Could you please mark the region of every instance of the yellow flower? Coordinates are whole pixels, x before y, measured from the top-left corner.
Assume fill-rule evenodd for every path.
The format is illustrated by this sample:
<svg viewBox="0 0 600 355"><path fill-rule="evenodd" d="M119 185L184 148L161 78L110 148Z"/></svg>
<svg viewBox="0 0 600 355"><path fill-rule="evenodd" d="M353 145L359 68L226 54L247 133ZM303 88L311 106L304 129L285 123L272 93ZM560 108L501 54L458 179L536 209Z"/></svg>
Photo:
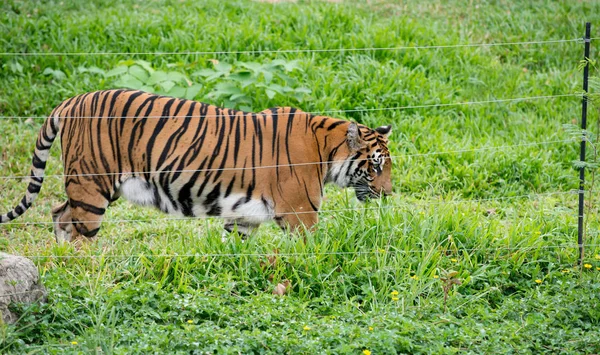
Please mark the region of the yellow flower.
<svg viewBox="0 0 600 355"><path fill-rule="evenodd" d="M564 273L568 273L571 271L569 269L565 269L560 272Z"/></svg>
<svg viewBox="0 0 600 355"><path fill-rule="evenodd" d="M585 267L583 268L590 269L592 268L592 265L587 263L583 265Z"/></svg>
<svg viewBox="0 0 600 355"><path fill-rule="evenodd" d="M414 275L410 276L411 279L418 280L418 276L417 275Z"/></svg>
<svg viewBox="0 0 600 355"><path fill-rule="evenodd" d="M600 271L600 267L595 267L597 268L595 269Z"/></svg>
<svg viewBox="0 0 600 355"><path fill-rule="evenodd" d="M438 279L439 277L439 275L433 275L434 280L435 279Z"/></svg>
<svg viewBox="0 0 600 355"><path fill-rule="evenodd" d="M398 301L400 299L397 297L392 297L393 302L394 301Z"/></svg>
<svg viewBox="0 0 600 355"><path fill-rule="evenodd" d="M370 326L368 329L370 330L368 331L373 331L374 328Z"/></svg>
<svg viewBox="0 0 600 355"><path fill-rule="evenodd" d="M71 341L72 346L73 345L77 345L79 343L76 341Z"/></svg>
<svg viewBox="0 0 600 355"><path fill-rule="evenodd" d="M399 293L399 292L395 290L391 292L392 297L393 296L397 296Z"/></svg>
<svg viewBox="0 0 600 355"><path fill-rule="evenodd" d="M306 324L303 328L304 331L308 331L312 329L308 326Z"/></svg>
<svg viewBox="0 0 600 355"><path fill-rule="evenodd" d="M188 320L187 323L189 324L193 324L193 320Z"/></svg>
<svg viewBox="0 0 600 355"><path fill-rule="evenodd" d="M371 351L365 349L364 351L363 349L363 354L366 355L371 355Z"/></svg>
<svg viewBox="0 0 600 355"><path fill-rule="evenodd" d="M537 279L534 281L538 284L541 284L542 282L542 280L541 279Z"/></svg>
<svg viewBox="0 0 600 355"><path fill-rule="evenodd" d="M600 260L600 254L596 254L595 257L596 260Z"/></svg>
<svg viewBox="0 0 600 355"><path fill-rule="evenodd" d="M457 262L458 260L455 258L454 258L449 259L453 262Z"/></svg>

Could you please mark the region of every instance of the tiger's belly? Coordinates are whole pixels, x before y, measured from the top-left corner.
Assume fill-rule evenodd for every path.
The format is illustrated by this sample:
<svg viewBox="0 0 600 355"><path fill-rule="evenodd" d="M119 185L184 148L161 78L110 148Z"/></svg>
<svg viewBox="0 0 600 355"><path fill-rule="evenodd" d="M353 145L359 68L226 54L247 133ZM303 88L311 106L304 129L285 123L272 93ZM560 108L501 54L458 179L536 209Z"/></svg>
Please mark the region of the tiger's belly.
<svg viewBox="0 0 600 355"><path fill-rule="evenodd" d="M192 194L190 212L185 213L184 203L178 199L179 191L165 191L159 186L149 183L140 177L131 177L120 185L117 195L122 197L131 202L143 206L153 206L166 213L181 216L198 217L211 216L224 218L228 220L258 224L273 220L275 216L274 203L266 199L247 198L246 194L232 193L227 196L211 196L209 200L205 194L198 197Z"/></svg>

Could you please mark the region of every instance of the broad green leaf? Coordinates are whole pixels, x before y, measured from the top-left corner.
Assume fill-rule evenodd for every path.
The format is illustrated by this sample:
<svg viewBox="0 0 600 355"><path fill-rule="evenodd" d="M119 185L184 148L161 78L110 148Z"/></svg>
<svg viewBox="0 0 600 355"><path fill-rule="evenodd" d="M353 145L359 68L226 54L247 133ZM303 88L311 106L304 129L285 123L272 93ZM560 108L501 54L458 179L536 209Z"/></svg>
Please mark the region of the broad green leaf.
<svg viewBox="0 0 600 355"><path fill-rule="evenodd" d="M198 71L197 71L192 74L192 76L199 76L206 77L211 76L217 73L215 70L209 69L202 69ZM223 75L220 73L219 73L219 74Z"/></svg>
<svg viewBox="0 0 600 355"><path fill-rule="evenodd" d="M193 85L187 88L185 96L186 99L193 100L198 94L201 90L203 86L200 84L193 84Z"/></svg>
<svg viewBox="0 0 600 355"><path fill-rule="evenodd" d="M156 70L154 70L149 62L142 60L136 60L135 63L136 64L140 66L150 74L151 74Z"/></svg>
<svg viewBox="0 0 600 355"><path fill-rule="evenodd" d="M131 59L127 59L127 60L120 61L119 64L120 65L127 66L131 66L131 65L135 64L135 60Z"/></svg>
<svg viewBox="0 0 600 355"><path fill-rule="evenodd" d="M246 94L242 93L238 94L235 94L230 97L230 100L235 101L243 101L243 97L244 99L246 96Z"/></svg>
<svg viewBox="0 0 600 355"><path fill-rule="evenodd" d="M229 79L241 82L248 80L250 78L252 78L252 73L249 71L239 71L241 72L236 72L231 74L228 78Z"/></svg>
<svg viewBox="0 0 600 355"><path fill-rule="evenodd" d="M215 70L221 73L226 74L230 73L232 69L233 68L231 64L224 62L220 62L214 65Z"/></svg>
<svg viewBox="0 0 600 355"><path fill-rule="evenodd" d="M128 88L133 89L139 89L145 85L139 80L130 74L125 74L115 82L116 86Z"/></svg>
<svg viewBox="0 0 600 355"><path fill-rule="evenodd" d="M182 81L188 82L188 80L186 76L178 72L171 71L167 73L167 80L170 80L174 82L184 82Z"/></svg>
<svg viewBox="0 0 600 355"><path fill-rule="evenodd" d="M242 93L241 89L234 85L230 83L220 83L216 85L215 90L215 91L221 95L227 95L229 96Z"/></svg>
<svg viewBox="0 0 600 355"><path fill-rule="evenodd" d="M263 71L262 69L262 65L258 63L252 62L237 62L237 65L248 69L257 74Z"/></svg>
<svg viewBox="0 0 600 355"><path fill-rule="evenodd" d="M144 83L148 81L150 75L149 74L145 69L138 65L133 65L129 67L129 74L133 76L139 80Z"/></svg>
<svg viewBox="0 0 600 355"><path fill-rule="evenodd" d="M14 61L10 63L9 62L9 67L12 73L21 73L23 72L23 68L21 64L18 62Z"/></svg>
<svg viewBox="0 0 600 355"><path fill-rule="evenodd" d="M107 77L111 77L124 74L127 73L128 69L128 66L122 65L120 65L107 72L105 75Z"/></svg>
<svg viewBox="0 0 600 355"><path fill-rule="evenodd" d="M287 91L286 90L283 86L276 84L271 84L267 86L268 91L269 90L274 91L280 94L282 94Z"/></svg>
<svg viewBox="0 0 600 355"><path fill-rule="evenodd" d="M272 90L268 89L266 89L265 92L268 98L271 99L276 95L276 92Z"/></svg>
<svg viewBox="0 0 600 355"><path fill-rule="evenodd" d="M168 91L168 95L171 96L181 98L185 98L186 92L186 88L181 86L175 86L170 90Z"/></svg>
<svg viewBox="0 0 600 355"><path fill-rule="evenodd" d="M272 80L273 78L273 74L271 72L267 71L263 71L263 75L265 79L265 81L268 85Z"/></svg>
<svg viewBox="0 0 600 355"><path fill-rule="evenodd" d="M154 85L156 84L164 81L167 80L167 73L166 73L163 71L158 71L158 70L153 73L150 76L146 84L150 85Z"/></svg>
<svg viewBox="0 0 600 355"><path fill-rule="evenodd" d="M155 91L154 87L147 85L143 85L139 90L147 92L155 92Z"/></svg>
<svg viewBox="0 0 600 355"><path fill-rule="evenodd" d="M165 92L169 92L176 84L175 82L168 80L164 80L166 81L163 81L158 84Z"/></svg>

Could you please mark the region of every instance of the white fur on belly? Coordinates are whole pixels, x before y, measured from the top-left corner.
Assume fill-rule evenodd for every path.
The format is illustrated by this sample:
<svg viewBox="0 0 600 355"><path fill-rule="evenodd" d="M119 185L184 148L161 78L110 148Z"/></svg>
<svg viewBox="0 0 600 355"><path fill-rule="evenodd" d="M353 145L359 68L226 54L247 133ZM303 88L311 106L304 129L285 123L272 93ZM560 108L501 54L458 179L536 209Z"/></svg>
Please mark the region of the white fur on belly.
<svg viewBox="0 0 600 355"><path fill-rule="evenodd" d="M275 216L273 205L269 200L266 207L262 200L252 199L249 202L240 204L234 211L233 206L241 199L245 198L245 195L241 194L233 194L225 198L220 199L220 205L222 208L222 217L229 219L238 219L257 224L272 220Z"/></svg>
<svg viewBox="0 0 600 355"><path fill-rule="evenodd" d="M131 178L122 183L119 189L120 195L129 201L143 206L152 206L155 204L153 188L147 184L144 180L137 178Z"/></svg>

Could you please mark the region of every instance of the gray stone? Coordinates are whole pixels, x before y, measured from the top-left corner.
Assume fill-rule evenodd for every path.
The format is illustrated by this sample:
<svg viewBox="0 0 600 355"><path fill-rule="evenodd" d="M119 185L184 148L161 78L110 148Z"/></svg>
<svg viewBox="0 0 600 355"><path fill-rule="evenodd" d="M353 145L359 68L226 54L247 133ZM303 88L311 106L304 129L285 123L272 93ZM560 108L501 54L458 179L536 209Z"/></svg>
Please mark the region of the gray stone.
<svg viewBox="0 0 600 355"><path fill-rule="evenodd" d="M0 313L4 322L9 323L13 323L18 319L18 315L14 314L8 309L8 305L12 302L24 303L45 302L46 298L46 290L40 283L38 270L32 261L24 257L12 255L0 252Z"/></svg>

